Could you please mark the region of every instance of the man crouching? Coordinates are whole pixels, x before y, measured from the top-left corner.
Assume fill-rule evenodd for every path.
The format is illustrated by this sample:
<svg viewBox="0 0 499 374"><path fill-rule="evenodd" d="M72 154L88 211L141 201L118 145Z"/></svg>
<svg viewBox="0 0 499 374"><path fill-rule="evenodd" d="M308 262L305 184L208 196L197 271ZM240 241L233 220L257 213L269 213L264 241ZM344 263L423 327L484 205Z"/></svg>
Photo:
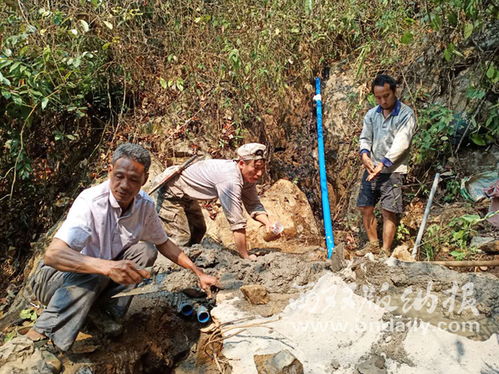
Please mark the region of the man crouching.
<svg viewBox="0 0 499 374"><path fill-rule="evenodd" d="M97 302L111 302L110 297L127 288L122 285L135 285L151 275L144 268L153 264L157 256L157 250L173 262L194 272L198 277L201 288L209 291L210 286L217 284L217 278L206 274L199 268L168 238L157 215L154 202L141 188L146 183L151 162L149 153L139 145L127 143L119 146L114 153L108 171L109 179L101 184L84 190L73 203L67 217L46 251L42 265L33 278L31 286L36 297L47 306L27 335L32 340L50 338L56 347L64 351L69 350L93 305ZM112 306L119 314L124 315L131 301L131 297L119 298Z"/></svg>

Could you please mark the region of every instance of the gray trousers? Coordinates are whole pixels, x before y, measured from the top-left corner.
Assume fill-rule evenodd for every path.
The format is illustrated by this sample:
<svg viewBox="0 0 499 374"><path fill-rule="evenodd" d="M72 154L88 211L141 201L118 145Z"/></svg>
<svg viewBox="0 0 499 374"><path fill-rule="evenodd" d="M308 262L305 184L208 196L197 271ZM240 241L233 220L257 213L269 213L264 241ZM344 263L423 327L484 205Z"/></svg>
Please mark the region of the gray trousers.
<svg viewBox="0 0 499 374"><path fill-rule="evenodd" d="M98 303L111 303L110 297L122 291L134 288L136 285L119 285L106 276L95 274L84 274L59 271L47 265L42 265L31 281L31 287L38 300L47 306L34 325L36 331L50 338L57 347L64 351L69 350L86 319L91 307ZM144 242L140 242L125 250L116 260L127 259L142 267L152 266L157 256L157 250L154 245ZM113 298L114 306L124 314L128 308L132 297Z"/></svg>

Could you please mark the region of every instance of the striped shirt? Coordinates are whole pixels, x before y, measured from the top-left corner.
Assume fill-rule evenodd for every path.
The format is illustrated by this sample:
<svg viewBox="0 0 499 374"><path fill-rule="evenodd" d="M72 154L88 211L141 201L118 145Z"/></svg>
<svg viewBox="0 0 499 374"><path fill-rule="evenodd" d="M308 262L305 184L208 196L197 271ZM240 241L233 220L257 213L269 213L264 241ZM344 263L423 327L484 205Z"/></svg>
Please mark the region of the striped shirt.
<svg viewBox="0 0 499 374"><path fill-rule="evenodd" d="M385 166L381 173L388 173L397 172L405 174L408 170L409 153L412 138L415 132L417 127L413 110L408 106L397 100L395 107L387 118L384 117L382 109L379 105L368 111L364 119L363 128L359 140L361 153L368 152L374 164L383 163Z"/></svg>

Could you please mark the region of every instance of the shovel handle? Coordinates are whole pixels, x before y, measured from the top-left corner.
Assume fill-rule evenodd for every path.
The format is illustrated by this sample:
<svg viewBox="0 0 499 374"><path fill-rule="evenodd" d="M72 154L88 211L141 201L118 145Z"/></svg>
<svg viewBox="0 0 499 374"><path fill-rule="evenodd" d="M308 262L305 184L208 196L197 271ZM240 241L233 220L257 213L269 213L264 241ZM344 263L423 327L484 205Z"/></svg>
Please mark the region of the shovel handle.
<svg viewBox="0 0 499 374"><path fill-rule="evenodd" d="M178 175L195 161L199 156L197 155L193 155L187 160L178 167L175 171L170 174L166 175L159 183L150 190L149 194L152 194L175 176Z"/></svg>

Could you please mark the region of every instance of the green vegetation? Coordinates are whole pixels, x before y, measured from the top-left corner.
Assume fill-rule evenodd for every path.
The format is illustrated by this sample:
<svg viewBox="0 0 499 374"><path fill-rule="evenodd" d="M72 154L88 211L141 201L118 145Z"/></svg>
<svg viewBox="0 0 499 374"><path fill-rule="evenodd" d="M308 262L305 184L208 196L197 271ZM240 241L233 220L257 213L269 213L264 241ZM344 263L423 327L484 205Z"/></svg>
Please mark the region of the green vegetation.
<svg viewBox="0 0 499 374"><path fill-rule="evenodd" d="M38 316L35 309L31 308L27 308L20 311L19 316L21 319L26 320L33 322L34 322L37 320Z"/></svg>
<svg viewBox="0 0 499 374"><path fill-rule="evenodd" d="M463 260L478 252L477 248L470 245L472 237L476 234L476 230L480 223L491 217L494 213L489 213L484 218L476 214L467 214L454 218L446 225L441 225L433 224L428 227L425 234L425 239L422 244L421 248L421 252L424 258L428 260L434 260L437 255L442 248L447 248L449 254L457 260Z"/></svg>
<svg viewBox="0 0 499 374"><path fill-rule="evenodd" d="M409 239L410 233L409 229L402 223L398 223L400 224L397 226L396 236L395 234L395 239L399 242L405 241L405 240Z"/></svg>
<svg viewBox="0 0 499 374"><path fill-rule="evenodd" d="M419 131L415 136L413 141L415 148L413 160L415 165L419 165L425 163L445 160L452 152L451 140L455 132L453 124L454 119L454 115L451 110L439 105L430 105L429 108L420 110L418 120Z"/></svg>
<svg viewBox="0 0 499 374"><path fill-rule="evenodd" d="M34 308L30 307L22 310L19 313L19 319L24 320L23 327L31 326L37 320L38 316L37 312ZM14 329L4 335L3 340L4 343L15 338L18 334L17 330Z"/></svg>

